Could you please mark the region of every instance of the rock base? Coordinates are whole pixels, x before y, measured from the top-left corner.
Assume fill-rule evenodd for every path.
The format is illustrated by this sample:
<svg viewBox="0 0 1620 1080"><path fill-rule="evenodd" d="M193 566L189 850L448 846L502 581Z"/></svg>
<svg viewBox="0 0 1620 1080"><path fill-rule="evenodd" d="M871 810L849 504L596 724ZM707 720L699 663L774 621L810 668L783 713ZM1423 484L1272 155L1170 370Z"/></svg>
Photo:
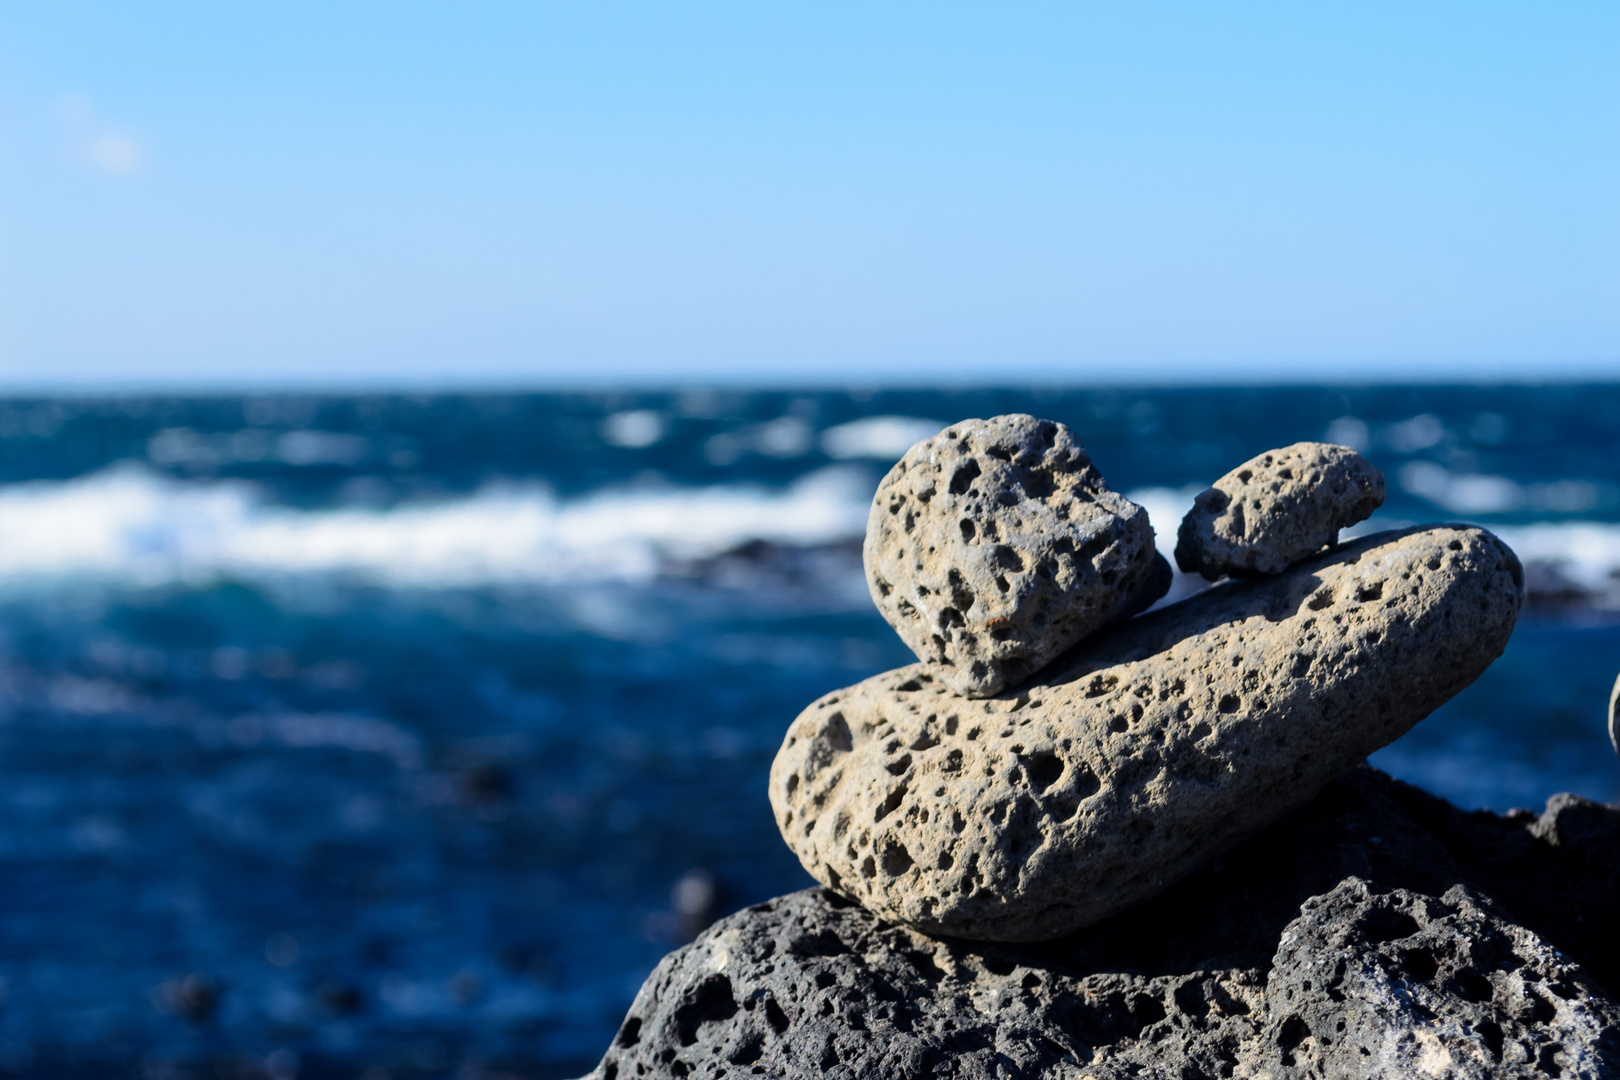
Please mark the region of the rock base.
<svg viewBox="0 0 1620 1080"><path fill-rule="evenodd" d="M826 889L799 892L735 914L663 961L646 983L593 1078L793 1076L896 1077L1479 1077L1620 1077L1620 809L1560 795L1541 813L1467 813L1366 767L1330 785L1302 811L1145 904L1066 938L1035 944L1000 944L928 937L876 918Z"/></svg>

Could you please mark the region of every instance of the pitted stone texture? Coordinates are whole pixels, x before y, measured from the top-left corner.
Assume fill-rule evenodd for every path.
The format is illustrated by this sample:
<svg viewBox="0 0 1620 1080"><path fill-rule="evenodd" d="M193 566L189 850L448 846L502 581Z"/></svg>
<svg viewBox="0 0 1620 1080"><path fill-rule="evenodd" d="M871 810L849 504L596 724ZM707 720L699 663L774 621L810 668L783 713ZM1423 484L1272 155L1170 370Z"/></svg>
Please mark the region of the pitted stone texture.
<svg viewBox="0 0 1620 1080"><path fill-rule="evenodd" d="M1349 878L1328 894L1310 899L1282 937L1266 990L1267 1022L1259 1042L1265 1050L1259 1065L1313 1076L1403 1078L1437 1076L1486 1079L1507 1076L1613 1077L1620 1068L1620 1011L1588 974L1529 930L1509 922L1462 884L1437 898L1399 889L1380 895L1358 878Z"/></svg>
<svg viewBox="0 0 1620 1080"><path fill-rule="evenodd" d="M838 896L814 888L767 902L728 918L661 962L643 986L592 1080L648 1080L652 1078L836 1077L896 1080L900 1078L1113 1077L1176 1048L1190 1071L1162 1075L1229 1076L1234 1049L1259 1035L1264 1002L1261 970L1202 971L1156 977L1117 973L1091 975L1051 964L1051 959L1002 949L985 953L883 923ZM1082 1074L1080 1064L1126 1067Z"/></svg>
<svg viewBox="0 0 1620 1080"><path fill-rule="evenodd" d="M1522 571L1512 551L1484 530L1445 525L1363 538L1275 578L1230 583L1132 622L1077 649L1020 691L977 703L953 696L921 665L885 673L814 702L791 726L771 770L770 797L782 835L814 878L881 915L932 933L1014 942L1058 936L1140 902L1309 799L1326 783L1394 739L1476 678L1502 652L1521 607Z"/></svg>
<svg viewBox="0 0 1620 1080"><path fill-rule="evenodd" d="M863 550L870 592L882 615L920 659L941 666L944 682L959 694L984 698L1022 680L1071 645L1122 614L1157 576L1153 530L1143 508L1110 490L1077 439L1064 425L1021 414L963 421L912 447L885 477L874 497Z"/></svg>
<svg viewBox="0 0 1620 1080"><path fill-rule="evenodd" d="M642 989L594 1076L599 1080L685 1076L1007 1077L1253 1077L1422 1076L1424 1065L1450 1063L1434 1076L1611 1076L1620 1064L1620 1011L1596 972L1620 973L1620 945L1597 924L1620 900L1611 854L1620 847L1620 811L1563 795L1539 817L1466 813L1367 767L1331 784L1307 806L1153 900L1085 931L1036 946L934 939L888 924L823 889L792 894L734 915L662 963ZM1498 897L1499 874L1523 894Z"/></svg>
<svg viewBox="0 0 1620 1080"><path fill-rule="evenodd" d="M1201 573L1207 580L1277 573L1337 542L1338 530L1365 519L1385 501L1385 481L1380 471L1353 449L1327 443L1301 442L1255 457L1217 480L1213 487L1199 494L1179 529L1175 557L1181 571Z"/></svg>

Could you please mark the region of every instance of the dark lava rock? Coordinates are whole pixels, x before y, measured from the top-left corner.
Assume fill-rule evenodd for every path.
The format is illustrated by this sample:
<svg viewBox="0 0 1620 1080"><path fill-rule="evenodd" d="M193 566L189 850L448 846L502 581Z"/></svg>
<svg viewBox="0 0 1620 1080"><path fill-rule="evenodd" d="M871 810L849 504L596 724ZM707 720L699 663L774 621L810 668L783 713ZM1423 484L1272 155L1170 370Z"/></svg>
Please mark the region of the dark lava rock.
<svg viewBox="0 0 1620 1080"><path fill-rule="evenodd" d="M1620 933L1620 810L1565 795L1552 799L1543 814L1466 812L1366 767L1330 785L1303 809L1152 900L1068 937L1042 943L1004 944L929 937L886 922L823 888L791 894L733 915L664 960L645 984L593 1078L600 1080L677 1076L1084 1077L1620 1077Z"/></svg>

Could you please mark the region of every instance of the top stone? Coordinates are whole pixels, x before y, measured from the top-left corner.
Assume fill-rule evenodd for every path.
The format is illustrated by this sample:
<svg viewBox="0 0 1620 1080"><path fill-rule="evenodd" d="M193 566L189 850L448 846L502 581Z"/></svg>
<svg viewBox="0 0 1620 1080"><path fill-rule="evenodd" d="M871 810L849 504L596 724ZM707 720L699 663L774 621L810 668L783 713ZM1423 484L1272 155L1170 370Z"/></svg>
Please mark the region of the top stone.
<svg viewBox="0 0 1620 1080"><path fill-rule="evenodd" d="M989 697L1035 672L1062 651L1115 618L1141 609L1164 592L1169 578L1155 562L1154 534L1145 509L1111 491L1067 426L1021 413L964 421L912 447L883 480L873 500L864 547L865 570L872 597L883 616L920 659L941 666L940 676L956 694Z"/></svg>
<svg viewBox="0 0 1620 1080"><path fill-rule="evenodd" d="M1380 471L1352 448L1327 443L1301 442L1257 456L1217 480L1213 487L1199 494L1179 529L1175 557L1182 572L1197 572L1212 581L1224 576L1247 577L1280 573L1337 541L1338 530L1365 519L1385 501L1385 481Z"/></svg>

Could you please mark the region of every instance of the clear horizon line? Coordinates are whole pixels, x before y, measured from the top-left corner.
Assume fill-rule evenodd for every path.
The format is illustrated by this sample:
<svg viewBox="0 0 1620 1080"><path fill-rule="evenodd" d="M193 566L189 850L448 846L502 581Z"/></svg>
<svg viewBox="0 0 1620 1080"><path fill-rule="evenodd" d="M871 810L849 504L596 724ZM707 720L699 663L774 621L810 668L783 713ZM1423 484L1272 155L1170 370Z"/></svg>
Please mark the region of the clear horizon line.
<svg viewBox="0 0 1620 1080"><path fill-rule="evenodd" d="M868 390L885 391L980 388L1103 388L1204 389L1254 387L1482 386L1620 383L1620 359L1577 363L1481 364L1473 374L1456 365L1413 364L1397 374L1394 364L1377 363L1358 375L1348 371L1318 374L1311 370L1280 370L1287 365L1239 367L1214 373L1197 370L1207 365L1129 371L1085 369L1065 373L1033 368L996 374L951 368L927 375L909 370L861 374L831 370L801 373L694 371L667 374L648 371L522 375L507 373L463 374L290 376L83 378L25 379L0 374L0 397L216 396L254 394L577 393L719 390L795 391Z"/></svg>

